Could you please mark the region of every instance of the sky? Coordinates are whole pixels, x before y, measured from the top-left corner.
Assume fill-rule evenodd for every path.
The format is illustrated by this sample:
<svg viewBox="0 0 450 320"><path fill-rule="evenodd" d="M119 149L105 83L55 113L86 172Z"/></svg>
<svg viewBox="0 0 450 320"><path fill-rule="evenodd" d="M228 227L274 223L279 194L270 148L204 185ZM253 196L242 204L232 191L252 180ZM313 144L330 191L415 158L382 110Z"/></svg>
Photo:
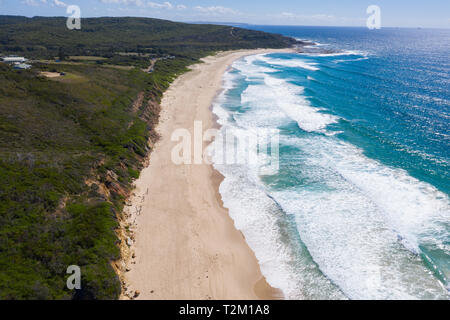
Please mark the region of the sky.
<svg viewBox="0 0 450 320"><path fill-rule="evenodd" d="M269 25L300 25L323 26L365 26L368 15L366 11L369 5L376 5L380 7L382 27L411 27L450 28L450 0L255 0L123 0L0 0L0 15L49 16L68 16L66 10L69 5L78 5L81 10L81 17L118 16L128 16L149 17L188 22L233 22Z"/></svg>

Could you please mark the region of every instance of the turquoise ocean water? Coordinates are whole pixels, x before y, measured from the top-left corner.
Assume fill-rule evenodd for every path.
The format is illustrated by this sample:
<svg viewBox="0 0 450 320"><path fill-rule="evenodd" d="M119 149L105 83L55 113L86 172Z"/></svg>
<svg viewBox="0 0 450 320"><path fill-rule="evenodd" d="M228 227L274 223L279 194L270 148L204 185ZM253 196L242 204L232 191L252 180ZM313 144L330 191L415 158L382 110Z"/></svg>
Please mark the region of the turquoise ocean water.
<svg viewBox="0 0 450 320"><path fill-rule="evenodd" d="M263 272L270 284L281 289L288 299L449 299L450 277L450 129L450 30L384 29L373 31L362 28L273 27L257 26L252 28L315 41L319 45L308 48L308 53L299 54L285 53L250 56L235 62L224 78L224 90L215 102L213 109L224 132L237 136L263 128L280 130L280 169L276 174L260 175L256 167L248 164L215 165L226 178L219 188L225 205L258 258Z"/></svg>

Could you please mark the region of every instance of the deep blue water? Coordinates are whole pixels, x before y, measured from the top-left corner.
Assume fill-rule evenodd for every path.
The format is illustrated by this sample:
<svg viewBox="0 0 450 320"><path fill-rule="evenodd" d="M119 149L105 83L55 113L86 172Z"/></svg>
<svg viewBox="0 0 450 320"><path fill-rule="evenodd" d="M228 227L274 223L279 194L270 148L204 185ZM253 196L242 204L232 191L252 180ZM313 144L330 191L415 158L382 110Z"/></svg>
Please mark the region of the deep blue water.
<svg viewBox="0 0 450 320"><path fill-rule="evenodd" d="M262 175L250 165L216 165L225 177L220 192L238 228L242 230L260 262L264 274L271 284L282 289L288 298L365 298L448 299L450 271L450 128L450 30L412 29L390 29L372 30L357 28L252 26L251 28L314 41L318 46L307 48L308 54L280 53L247 57L236 62L226 76L225 91L218 99L214 109L224 130L231 131L236 136L263 128L280 129L280 169L276 174Z"/></svg>
<svg viewBox="0 0 450 320"><path fill-rule="evenodd" d="M295 27L254 27L256 29L283 34L297 38L313 40L326 45L326 49L359 51L370 59L357 61L333 57L317 59L313 57L305 59L320 63L320 72L314 74L316 82L308 83L304 86L319 107L323 107L351 122L341 137L363 148L366 154L389 164L406 169L414 176L430 183L448 194L450 190L450 40L450 29L393 29L369 30L365 28Z"/></svg>

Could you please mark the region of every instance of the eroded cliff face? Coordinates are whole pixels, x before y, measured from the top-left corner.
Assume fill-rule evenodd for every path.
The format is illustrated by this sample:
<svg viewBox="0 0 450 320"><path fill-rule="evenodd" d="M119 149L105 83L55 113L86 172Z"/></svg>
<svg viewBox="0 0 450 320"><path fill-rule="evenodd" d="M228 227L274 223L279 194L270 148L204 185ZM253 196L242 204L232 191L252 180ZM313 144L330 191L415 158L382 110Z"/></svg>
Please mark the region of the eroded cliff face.
<svg viewBox="0 0 450 320"><path fill-rule="evenodd" d="M136 196L133 192L133 185L121 185L116 174L112 171L106 171L106 183L102 184L102 188L105 192L105 195L112 193L124 199L124 209L116 214L120 226L115 230L118 237L118 245L120 249L120 259L114 260L111 264L120 279L121 289L121 298L134 299L140 295L140 291L130 291L125 281L125 273L130 270L129 265L134 263L135 254L131 247L135 239L135 237L132 226L133 222L132 217L140 214L139 207L133 208L130 198ZM144 92L140 92L137 98L133 105L133 112L139 114L139 118L147 123L149 130L149 138L145 156L139 156L139 171L148 164L149 157L153 147L159 138L156 128L159 118L161 107L154 95L150 93L146 97Z"/></svg>

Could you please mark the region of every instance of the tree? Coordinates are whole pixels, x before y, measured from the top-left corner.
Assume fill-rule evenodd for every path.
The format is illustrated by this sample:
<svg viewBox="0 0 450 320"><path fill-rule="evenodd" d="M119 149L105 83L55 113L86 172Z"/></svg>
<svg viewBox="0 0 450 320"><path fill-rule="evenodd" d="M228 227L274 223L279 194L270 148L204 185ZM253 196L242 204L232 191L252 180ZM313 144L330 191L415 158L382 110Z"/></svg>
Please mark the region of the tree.
<svg viewBox="0 0 450 320"><path fill-rule="evenodd" d="M66 54L65 56L64 49L61 47L59 47L59 54L58 52L59 60L61 60L62 61L66 59Z"/></svg>

